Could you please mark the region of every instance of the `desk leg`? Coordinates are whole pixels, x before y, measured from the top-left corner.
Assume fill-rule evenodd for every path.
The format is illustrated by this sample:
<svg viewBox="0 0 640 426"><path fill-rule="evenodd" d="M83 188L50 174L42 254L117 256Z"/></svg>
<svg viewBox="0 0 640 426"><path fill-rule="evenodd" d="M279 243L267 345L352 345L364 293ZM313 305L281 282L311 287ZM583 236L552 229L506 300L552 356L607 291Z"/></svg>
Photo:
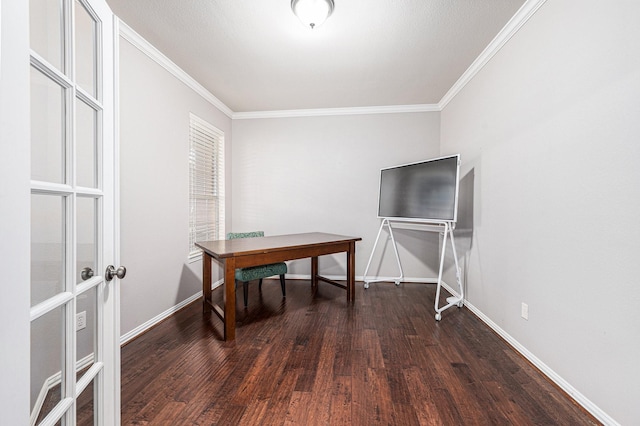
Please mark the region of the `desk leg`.
<svg viewBox="0 0 640 426"><path fill-rule="evenodd" d="M224 300L224 340L235 340L235 276L235 259L231 258L227 258L224 262L225 268L225 276L224 283L225 287Z"/></svg>
<svg viewBox="0 0 640 426"><path fill-rule="evenodd" d="M211 309L211 297L212 293L211 286L211 281L212 257L205 252L203 252L203 275L202 279L203 289L203 313L208 313Z"/></svg>
<svg viewBox="0 0 640 426"><path fill-rule="evenodd" d="M311 258L311 285L313 290L317 289L318 283L318 257L316 256Z"/></svg>
<svg viewBox="0 0 640 426"><path fill-rule="evenodd" d="M347 302L355 302L355 242L349 242L349 248L347 252Z"/></svg>

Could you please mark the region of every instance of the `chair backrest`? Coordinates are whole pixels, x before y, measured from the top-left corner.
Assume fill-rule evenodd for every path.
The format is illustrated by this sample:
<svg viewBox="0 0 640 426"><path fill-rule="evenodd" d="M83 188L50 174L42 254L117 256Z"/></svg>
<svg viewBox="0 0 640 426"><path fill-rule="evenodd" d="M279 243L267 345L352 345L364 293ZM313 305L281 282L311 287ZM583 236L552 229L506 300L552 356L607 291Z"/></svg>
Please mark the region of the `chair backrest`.
<svg viewBox="0 0 640 426"><path fill-rule="evenodd" d="M242 238L264 237L264 231L252 231L254 232L234 233L227 233L227 240Z"/></svg>

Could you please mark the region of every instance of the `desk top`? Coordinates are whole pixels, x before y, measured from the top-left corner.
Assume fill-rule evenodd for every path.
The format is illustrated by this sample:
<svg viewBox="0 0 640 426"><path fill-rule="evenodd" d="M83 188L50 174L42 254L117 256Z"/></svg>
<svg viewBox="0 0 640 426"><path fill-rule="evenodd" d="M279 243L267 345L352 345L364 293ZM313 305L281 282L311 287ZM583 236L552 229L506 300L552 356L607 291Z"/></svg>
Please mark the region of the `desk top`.
<svg viewBox="0 0 640 426"><path fill-rule="evenodd" d="M223 240L207 241L196 243L196 245L212 256L219 258L224 258L272 252L280 250L287 250L294 249L298 247L318 246L361 241L361 237L353 237L317 232L307 233L260 237L246 238L241 238L229 240Z"/></svg>

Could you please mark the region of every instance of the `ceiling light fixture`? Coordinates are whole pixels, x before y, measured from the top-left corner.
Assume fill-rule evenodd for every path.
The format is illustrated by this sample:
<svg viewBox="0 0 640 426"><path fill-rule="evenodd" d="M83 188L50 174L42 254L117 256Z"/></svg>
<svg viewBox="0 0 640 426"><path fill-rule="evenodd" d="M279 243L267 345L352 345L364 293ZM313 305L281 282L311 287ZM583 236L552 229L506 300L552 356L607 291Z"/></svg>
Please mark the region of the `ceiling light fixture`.
<svg viewBox="0 0 640 426"><path fill-rule="evenodd" d="M334 0L291 0L291 7L293 12L305 26L308 26L312 29L322 24L331 14L334 8Z"/></svg>

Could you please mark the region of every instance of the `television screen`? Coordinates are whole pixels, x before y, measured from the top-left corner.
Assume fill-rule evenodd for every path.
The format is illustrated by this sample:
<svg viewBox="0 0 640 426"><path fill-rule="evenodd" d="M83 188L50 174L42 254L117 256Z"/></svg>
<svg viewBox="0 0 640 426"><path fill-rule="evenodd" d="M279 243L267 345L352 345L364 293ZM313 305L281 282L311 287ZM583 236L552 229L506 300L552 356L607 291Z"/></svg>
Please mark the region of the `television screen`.
<svg viewBox="0 0 640 426"><path fill-rule="evenodd" d="M381 169L378 216L384 218L401 220L430 221L456 221L459 175L459 154L449 156L393 167Z"/></svg>

